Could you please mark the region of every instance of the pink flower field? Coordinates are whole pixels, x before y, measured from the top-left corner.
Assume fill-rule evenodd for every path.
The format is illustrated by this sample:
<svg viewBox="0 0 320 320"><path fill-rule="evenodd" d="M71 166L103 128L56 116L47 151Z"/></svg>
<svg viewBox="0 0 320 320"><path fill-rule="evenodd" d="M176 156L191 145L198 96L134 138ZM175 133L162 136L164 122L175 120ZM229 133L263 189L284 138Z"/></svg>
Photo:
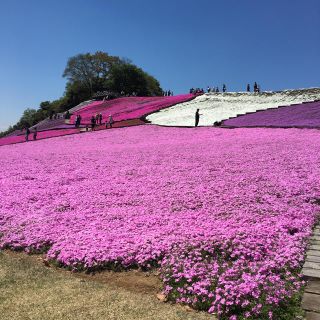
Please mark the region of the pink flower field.
<svg viewBox="0 0 320 320"><path fill-rule="evenodd" d="M73 114L70 120L70 124L75 122L76 115L80 114L82 118L82 123L89 124L92 116L98 113L102 113L104 122L111 113L115 121L119 121L139 118L167 107L193 99L196 96L192 94L185 94L183 95L171 96L165 97L161 96L149 97L128 97L120 98L103 102L104 101L97 101L86 106Z"/></svg>
<svg viewBox="0 0 320 320"><path fill-rule="evenodd" d="M66 128L64 129L49 130L43 131L39 131L37 137L38 141L40 139L44 139L48 138L55 137L72 134L77 133L79 133L79 129L73 128ZM25 142L25 134L21 133L23 134L9 136L7 137L0 138L0 146L1 146L23 142ZM33 131L29 136L29 140L32 141L33 139Z"/></svg>
<svg viewBox="0 0 320 320"><path fill-rule="evenodd" d="M53 138L32 143L4 146L0 148L1 169L0 182L0 248L23 249L28 252L47 252L47 258L73 270L120 269L134 267L145 269L159 267L164 285L164 291L170 300L190 305L195 308L219 314L220 319L277 319L277 312L291 301L303 284L299 273L303 264L307 241L313 226L319 218L320 178L320 134L318 130L244 129L224 130L217 128L166 128L149 125Z"/></svg>

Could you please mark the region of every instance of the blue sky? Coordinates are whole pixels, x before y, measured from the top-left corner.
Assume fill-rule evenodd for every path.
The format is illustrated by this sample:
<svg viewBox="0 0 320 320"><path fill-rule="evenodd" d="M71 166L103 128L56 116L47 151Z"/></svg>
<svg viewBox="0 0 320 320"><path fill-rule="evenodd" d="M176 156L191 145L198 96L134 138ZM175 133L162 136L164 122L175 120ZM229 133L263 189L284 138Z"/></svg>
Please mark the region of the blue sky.
<svg viewBox="0 0 320 320"><path fill-rule="evenodd" d="M270 0L266 1L248 0L196 0L129 0L125 1L111 0L0 0L0 131L17 121L26 107L37 108L41 101L58 99L63 93L66 81L61 77L68 58L79 53L94 52L98 50L128 58L158 79L164 89L170 89L177 93L187 92L191 86L202 87L220 85L225 82L229 90L243 90L248 82L258 81L264 90L320 86L320 0Z"/></svg>

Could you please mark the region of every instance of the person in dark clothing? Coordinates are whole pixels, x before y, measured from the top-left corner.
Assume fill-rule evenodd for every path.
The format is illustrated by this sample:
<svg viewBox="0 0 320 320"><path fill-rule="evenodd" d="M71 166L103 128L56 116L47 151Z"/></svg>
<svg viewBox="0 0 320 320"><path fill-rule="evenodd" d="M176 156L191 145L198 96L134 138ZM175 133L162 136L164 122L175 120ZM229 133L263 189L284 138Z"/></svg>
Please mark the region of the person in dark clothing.
<svg viewBox="0 0 320 320"><path fill-rule="evenodd" d="M102 121L103 117L101 112L99 115L99 125L102 125Z"/></svg>
<svg viewBox="0 0 320 320"><path fill-rule="evenodd" d="M223 84L223 88L222 91L225 92L226 92L226 86L227 85Z"/></svg>
<svg viewBox="0 0 320 320"><path fill-rule="evenodd" d="M79 117L80 116L76 115L75 124L75 128L78 128L79 126Z"/></svg>
<svg viewBox="0 0 320 320"><path fill-rule="evenodd" d="M70 114L69 109L65 114L65 119L67 119L65 120L70 119Z"/></svg>
<svg viewBox="0 0 320 320"><path fill-rule="evenodd" d="M95 116L93 115L92 114L91 121L91 127L92 131L94 131L96 122Z"/></svg>
<svg viewBox="0 0 320 320"><path fill-rule="evenodd" d="M250 92L250 84L247 84L247 92Z"/></svg>
<svg viewBox="0 0 320 320"><path fill-rule="evenodd" d="M195 127L197 127L199 123L201 113L200 115L199 110L198 108L195 114Z"/></svg>
<svg viewBox="0 0 320 320"><path fill-rule="evenodd" d="M37 138L37 127L34 128L33 136L33 140L36 140Z"/></svg>
<svg viewBox="0 0 320 320"><path fill-rule="evenodd" d="M254 84L254 92L257 92L258 90L258 86L256 82Z"/></svg>
<svg viewBox="0 0 320 320"><path fill-rule="evenodd" d="M28 141L29 141L30 128L29 130L28 126L26 129L25 140Z"/></svg>

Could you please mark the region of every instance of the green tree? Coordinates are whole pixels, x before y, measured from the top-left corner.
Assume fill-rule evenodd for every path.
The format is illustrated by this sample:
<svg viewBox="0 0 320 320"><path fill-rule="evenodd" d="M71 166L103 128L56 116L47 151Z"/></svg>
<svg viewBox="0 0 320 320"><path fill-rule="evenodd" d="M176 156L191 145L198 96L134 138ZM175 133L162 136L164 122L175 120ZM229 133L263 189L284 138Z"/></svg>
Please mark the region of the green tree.
<svg viewBox="0 0 320 320"><path fill-rule="evenodd" d="M95 90L102 90L104 81L108 79L109 73L110 68L114 65L124 63L119 57L115 56L110 56L106 53L98 51L94 54L87 53L85 54L79 54L73 57L69 58L68 62L63 74L63 77L66 77L71 84L77 83L83 85L89 92L91 96Z"/></svg>
<svg viewBox="0 0 320 320"><path fill-rule="evenodd" d="M145 72L140 68L132 64L125 64L115 65L111 67L110 72L109 79L106 80L106 87L111 91L118 93L124 92L126 94L131 94L134 92L139 96L147 96L162 95L162 90L158 81L153 77Z"/></svg>

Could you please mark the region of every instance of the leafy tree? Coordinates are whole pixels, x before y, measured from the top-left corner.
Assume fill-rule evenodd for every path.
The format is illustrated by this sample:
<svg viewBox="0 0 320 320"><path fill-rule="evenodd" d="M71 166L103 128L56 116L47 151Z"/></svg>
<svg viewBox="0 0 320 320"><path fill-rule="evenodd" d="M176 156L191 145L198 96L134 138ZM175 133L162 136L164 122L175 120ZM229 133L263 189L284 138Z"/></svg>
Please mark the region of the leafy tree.
<svg viewBox="0 0 320 320"><path fill-rule="evenodd" d="M146 95L161 95L162 91L159 82L154 78L133 64L127 59L122 59L115 56L111 56L103 52L99 51L93 54L88 53L84 54L79 54L69 59L63 74L68 80L65 94L68 98L70 103L78 103L92 97L93 92L107 90L120 94L122 92L129 94L134 92L141 96Z"/></svg>
<svg viewBox="0 0 320 320"><path fill-rule="evenodd" d="M115 92L119 94L122 92L126 94L131 94L134 92L139 96L146 96L161 95L162 93L159 83L156 79L145 72L140 68L132 64L126 64L128 63L111 66L109 78L106 82L106 87L111 91Z"/></svg>
<svg viewBox="0 0 320 320"><path fill-rule="evenodd" d="M18 123L20 128L29 127L33 125L34 125L37 117L37 110L29 108L27 108L23 113L23 114Z"/></svg>
<svg viewBox="0 0 320 320"><path fill-rule="evenodd" d="M45 101L40 103L40 108L43 110L48 110L50 107L50 101Z"/></svg>
<svg viewBox="0 0 320 320"><path fill-rule="evenodd" d="M102 89L104 81L108 78L110 68L114 65L123 63L119 57L114 56L110 56L106 53L99 51L94 54L87 53L85 54L79 54L73 57L69 58L68 62L63 74L63 77L66 77L70 83L77 83L83 85L90 93L92 96L93 91Z"/></svg>

